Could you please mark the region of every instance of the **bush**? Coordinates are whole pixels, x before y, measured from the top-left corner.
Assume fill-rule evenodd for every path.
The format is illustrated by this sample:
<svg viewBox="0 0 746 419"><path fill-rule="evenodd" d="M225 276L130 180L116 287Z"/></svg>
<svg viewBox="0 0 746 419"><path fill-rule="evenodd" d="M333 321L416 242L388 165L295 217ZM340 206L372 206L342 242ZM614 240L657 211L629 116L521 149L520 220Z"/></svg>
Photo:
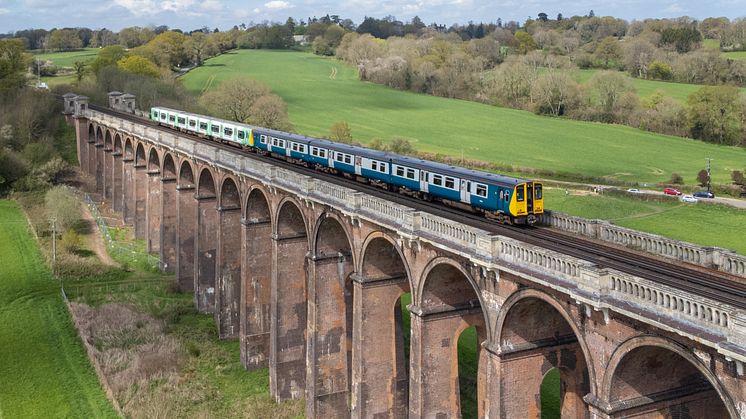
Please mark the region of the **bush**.
<svg viewBox="0 0 746 419"><path fill-rule="evenodd" d="M68 229L62 236L60 242L60 246L66 251L70 253L75 253L82 249L83 243L83 237L73 229Z"/></svg>
<svg viewBox="0 0 746 419"><path fill-rule="evenodd" d="M338 121L333 124L330 129L330 137L332 140L348 144L352 142L351 129L346 121Z"/></svg>
<svg viewBox="0 0 746 419"><path fill-rule="evenodd" d="M47 215L51 218L56 218L58 230L69 230L81 217L80 204L76 196L66 188L61 186L57 186L49 190L45 196L45 206L47 211Z"/></svg>
<svg viewBox="0 0 746 419"><path fill-rule="evenodd" d="M683 177L677 173L672 173L670 180L670 183L676 185L681 185L685 182L683 182Z"/></svg>

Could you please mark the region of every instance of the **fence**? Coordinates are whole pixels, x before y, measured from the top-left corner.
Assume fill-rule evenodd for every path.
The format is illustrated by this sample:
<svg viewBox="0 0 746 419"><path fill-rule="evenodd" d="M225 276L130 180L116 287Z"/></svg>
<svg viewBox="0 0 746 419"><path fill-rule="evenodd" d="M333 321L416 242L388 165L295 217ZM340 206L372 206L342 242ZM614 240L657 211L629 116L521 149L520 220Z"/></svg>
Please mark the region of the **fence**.
<svg viewBox="0 0 746 419"><path fill-rule="evenodd" d="M91 214L95 219L110 256L121 263L126 263L138 265L153 271L158 271L160 266L160 262L159 258L149 254L133 244L127 244L115 241L112 237L108 226L102 216L97 206L88 193L84 193L84 199Z"/></svg>

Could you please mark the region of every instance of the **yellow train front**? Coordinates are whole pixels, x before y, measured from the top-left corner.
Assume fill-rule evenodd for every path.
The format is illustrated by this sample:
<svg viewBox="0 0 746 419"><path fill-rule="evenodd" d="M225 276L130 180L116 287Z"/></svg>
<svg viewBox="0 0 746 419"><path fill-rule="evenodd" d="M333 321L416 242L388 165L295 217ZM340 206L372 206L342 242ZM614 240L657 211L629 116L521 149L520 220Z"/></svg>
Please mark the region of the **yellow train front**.
<svg viewBox="0 0 746 419"><path fill-rule="evenodd" d="M518 184L514 186L512 195L508 209L509 211L512 223L517 224L534 224L544 211L543 186L540 182L530 181Z"/></svg>

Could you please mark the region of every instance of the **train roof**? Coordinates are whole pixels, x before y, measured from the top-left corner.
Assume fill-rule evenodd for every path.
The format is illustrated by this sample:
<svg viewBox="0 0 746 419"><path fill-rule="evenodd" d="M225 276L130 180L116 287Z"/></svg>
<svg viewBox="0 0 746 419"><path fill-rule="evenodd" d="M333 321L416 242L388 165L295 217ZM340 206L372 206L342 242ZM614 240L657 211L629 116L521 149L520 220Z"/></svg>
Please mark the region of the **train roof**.
<svg viewBox="0 0 746 419"><path fill-rule="evenodd" d="M529 180L503 175L474 170L446 164L412 157L393 155L392 162L394 164L420 169L474 181L489 183L495 183L513 186L526 182Z"/></svg>
<svg viewBox="0 0 746 419"><path fill-rule="evenodd" d="M162 110L203 118L207 118L229 124L249 128L259 132L285 139L337 151L385 161L391 160L393 164L400 165L479 182L514 186L529 181L525 179L475 170L417 158L409 157L353 145L336 142L326 139L321 139L265 128L252 126L247 124L228 121L213 117L162 107L153 107Z"/></svg>

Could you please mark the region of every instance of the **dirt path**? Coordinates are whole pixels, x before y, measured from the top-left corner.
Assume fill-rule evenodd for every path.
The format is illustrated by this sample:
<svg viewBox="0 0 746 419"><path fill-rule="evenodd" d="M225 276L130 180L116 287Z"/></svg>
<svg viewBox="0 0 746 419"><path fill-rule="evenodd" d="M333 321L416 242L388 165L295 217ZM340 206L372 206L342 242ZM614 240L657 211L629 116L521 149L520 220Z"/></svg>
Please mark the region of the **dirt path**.
<svg viewBox="0 0 746 419"><path fill-rule="evenodd" d="M119 266L119 264L111 258L106 250L106 247L95 219L93 217L89 211L88 206L81 202L81 211L83 218L91 227L91 234L88 235L87 239L92 251L96 254L101 262L110 266Z"/></svg>

